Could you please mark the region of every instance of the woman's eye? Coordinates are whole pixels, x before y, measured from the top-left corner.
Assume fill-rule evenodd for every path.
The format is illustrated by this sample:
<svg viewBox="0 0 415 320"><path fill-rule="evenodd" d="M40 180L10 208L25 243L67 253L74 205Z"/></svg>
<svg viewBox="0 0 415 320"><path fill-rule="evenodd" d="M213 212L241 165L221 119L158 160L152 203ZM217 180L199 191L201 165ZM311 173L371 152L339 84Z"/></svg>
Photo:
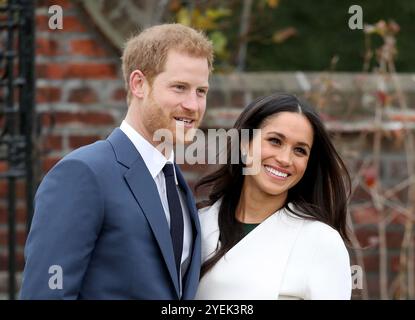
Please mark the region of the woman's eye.
<svg viewBox="0 0 415 320"><path fill-rule="evenodd" d="M279 145L281 144L281 140L277 138L270 138L268 141L272 142L270 143L275 145Z"/></svg>
<svg viewBox="0 0 415 320"><path fill-rule="evenodd" d="M307 151L303 148L296 148L295 151L303 155L307 155Z"/></svg>

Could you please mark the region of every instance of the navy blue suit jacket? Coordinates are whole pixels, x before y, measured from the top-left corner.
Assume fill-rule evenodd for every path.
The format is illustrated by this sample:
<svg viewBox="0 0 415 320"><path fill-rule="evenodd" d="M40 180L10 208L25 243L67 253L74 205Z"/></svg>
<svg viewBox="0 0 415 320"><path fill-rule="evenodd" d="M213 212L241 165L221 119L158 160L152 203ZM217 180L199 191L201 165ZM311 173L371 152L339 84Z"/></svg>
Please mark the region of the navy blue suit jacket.
<svg viewBox="0 0 415 320"><path fill-rule="evenodd" d="M179 299L179 285L170 233L157 188L142 158L126 135L118 127L106 140L97 142L74 151L62 159L44 178L36 194L35 201L35 211L25 250L26 265L24 270L21 294L21 299ZM198 285L201 260L200 235L200 227L193 196L176 165L177 178L181 187L185 192L193 229L193 250L190 264L184 278L182 299L193 299ZM50 278L57 275L50 266L60 266L62 271L62 288L50 285Z"/></svg>

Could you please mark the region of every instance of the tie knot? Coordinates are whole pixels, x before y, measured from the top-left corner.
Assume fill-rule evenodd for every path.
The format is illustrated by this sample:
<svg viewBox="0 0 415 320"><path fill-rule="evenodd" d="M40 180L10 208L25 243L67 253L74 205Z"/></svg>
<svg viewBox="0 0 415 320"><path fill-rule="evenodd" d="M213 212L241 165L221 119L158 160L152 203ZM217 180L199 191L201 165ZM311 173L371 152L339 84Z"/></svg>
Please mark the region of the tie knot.
<svg viewBox="0 0 415 320"><path fill-rule="evenodd" d="M169 163L166 163L166 164L163 169L163 174L164 172L165 177L169 177L174 176L174 171L173 164Z"/></svg>

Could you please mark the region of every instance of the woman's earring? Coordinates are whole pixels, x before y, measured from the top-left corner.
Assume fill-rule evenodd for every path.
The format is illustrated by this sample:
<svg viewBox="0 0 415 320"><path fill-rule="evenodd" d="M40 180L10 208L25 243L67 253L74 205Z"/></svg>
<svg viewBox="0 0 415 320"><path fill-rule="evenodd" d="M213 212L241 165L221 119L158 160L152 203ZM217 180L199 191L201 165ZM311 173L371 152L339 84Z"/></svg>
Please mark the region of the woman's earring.
<svg viewBox="0 0 415 320"><path fill-rule="evenodd" d="M247 159L247 155L245 151L243 150L241 150L241 160L243 164L246 164Z"/></svg>

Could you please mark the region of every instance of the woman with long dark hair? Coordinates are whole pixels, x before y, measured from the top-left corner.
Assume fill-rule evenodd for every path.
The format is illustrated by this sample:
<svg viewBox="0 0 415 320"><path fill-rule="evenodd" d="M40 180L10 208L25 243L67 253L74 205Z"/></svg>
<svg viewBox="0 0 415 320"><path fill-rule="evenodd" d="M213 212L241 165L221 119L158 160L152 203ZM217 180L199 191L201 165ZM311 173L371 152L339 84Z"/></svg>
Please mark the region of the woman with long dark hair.
<svg viewBox="0 0 415 320"><path fill-rule="evenodd" d="M227 163L198 182L196 188L209 187L209 198L200 211L200 218L202 230L202 256L203 262L197 299L351 299L351 274L349 256L345 244L349 242L346 223L348 193L350 189L350 177L344 164L334 147L317 113L309 106L292 95L284 94L274 94L269 96L258 98L245 108L234 125L242 139L242 130L249 130L248 141L241 140L236 147L241 159L237 164L230 161L235 147L227 149ZM258 168L255 174L246 174L247 168ZM253 147L260 145L259 152Z"/></svg>

